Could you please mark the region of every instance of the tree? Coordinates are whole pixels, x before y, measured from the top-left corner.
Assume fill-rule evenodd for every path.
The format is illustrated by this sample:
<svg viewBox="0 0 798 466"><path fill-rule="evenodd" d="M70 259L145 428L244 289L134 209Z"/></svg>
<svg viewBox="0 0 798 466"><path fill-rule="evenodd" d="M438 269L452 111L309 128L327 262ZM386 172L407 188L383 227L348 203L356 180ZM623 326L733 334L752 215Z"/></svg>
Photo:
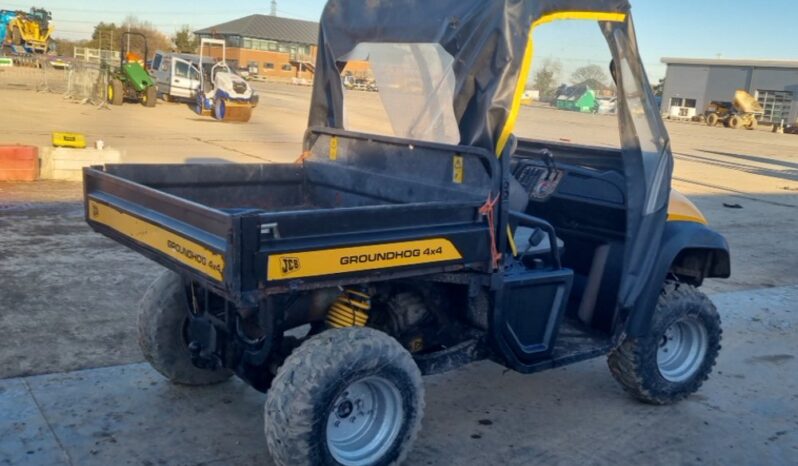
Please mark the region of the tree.
<svg viewBox="0 0 798 466"><path fill-rule="evenodd" d="M109 23L101 22L96 25L92 34L92 38L86 45L87 47L108 50L119 50L119 44L120 32L118 26L114 23Z"/></svg>
<svg viewBox="0 0 798 466"><path fill-rule="evenodd" d="M176 48L179 52L186 53L195 53L198 46L198 40L191 31L190 25L184 25L178 30L177 30L172 38Z"/></svg>
<svg viewBox="0 0 798 466"><path fill-rule="evenodd" d="M541 100L548 100L556 90L560 79L560 75L562 71L562 66L558 59L547 58L543 60L541 67L534 75L532 83L532 87L540 92Z"/></svg>
<svg viewBox="0 0 798 466"><path fill-rule="evenodd" d="M174 45L169 37L160 31L151 23L140 20L134 16L128 16L123 24L119 29L121 34L126 31L135 32L142 34L147 38L148 52L147 60L151 59L156 50L172 50ZM144 52L144 44L140 37L132 36L130 39L130 50L140 52Z"/></svg>
<svg viewBox="0 0 798 466"><path fill-rule="evenodd" d="M663 94L664 88L665 78L660 78L659 83L651 87L655 96L661 97Z"/></svg>
<svg viewBox="0 0 798 466"><path fill-rule="evenodd" d="M71 57L74 55L74 47L84 47L88 41L77 41L66 39L60 38L55 39L56 45L56 52L58 56Z"/></svg>
<svg viewBox="0 0 798 466"><path fill-rule="evenodd" d="M582 84L586 84L595 89L600 85L601 90L607 88L608 78L603 68L598 65L592 64L577 68L572 74L570 78L572 84L577 85Z"/></svg>

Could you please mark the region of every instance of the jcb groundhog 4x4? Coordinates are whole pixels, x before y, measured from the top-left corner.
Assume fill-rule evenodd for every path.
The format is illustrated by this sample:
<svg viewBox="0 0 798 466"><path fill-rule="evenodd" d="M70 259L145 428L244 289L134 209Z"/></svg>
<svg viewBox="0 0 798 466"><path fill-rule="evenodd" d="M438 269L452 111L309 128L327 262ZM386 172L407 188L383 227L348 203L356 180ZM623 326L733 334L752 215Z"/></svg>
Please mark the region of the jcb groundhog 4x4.
<svg viewBox="0 0 798 466"><path fill-rule="evenodd" d="M673 403L696 391L710 373L720 348L720 320L714 305L697 289L706 278L730 275L728 244L687 200L670 189L672 158L668 139L638 53L626 0L331 0L323 12L308 130L300 163L259 165L106 165L84 170L87 220L91 227L169 268L144 295L139 315L140 347L154 368L175 383L193 385L222 382L234 374L265 393L265 434L271 454L278 464L393 464L403 460L420 427L425 402L421 375L442 372L484 357L526 374L607 354L611 373L636 398L653 404ZM619 95L617 108L622 148L612 149L517 139L512 134L532 56L532 28L547 22L566 19L595 20L608 41ZM384 102L401 101L399 113L388 110L396 137L354 133L344 127L344 94L340 71L348 60L370 60Z"/></svg>

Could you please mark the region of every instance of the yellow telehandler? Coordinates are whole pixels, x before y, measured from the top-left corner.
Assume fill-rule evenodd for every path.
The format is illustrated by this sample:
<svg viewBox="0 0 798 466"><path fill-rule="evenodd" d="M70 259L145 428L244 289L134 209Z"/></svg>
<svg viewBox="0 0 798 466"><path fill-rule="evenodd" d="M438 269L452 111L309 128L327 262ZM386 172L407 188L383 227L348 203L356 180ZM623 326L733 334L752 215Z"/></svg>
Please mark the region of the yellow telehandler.
<svg viewBox="0 0 798 466"><path fill-rule="evenodd" d="M31 8L29 12L17 11L1 11L0 15L4 20L0 24L6 23L6 30L0 30L0 34L4 33L4 44L21 47L28 53L46 53L55 49L55 41L51 38L54 30L51 12L42 8Z"/></svg>

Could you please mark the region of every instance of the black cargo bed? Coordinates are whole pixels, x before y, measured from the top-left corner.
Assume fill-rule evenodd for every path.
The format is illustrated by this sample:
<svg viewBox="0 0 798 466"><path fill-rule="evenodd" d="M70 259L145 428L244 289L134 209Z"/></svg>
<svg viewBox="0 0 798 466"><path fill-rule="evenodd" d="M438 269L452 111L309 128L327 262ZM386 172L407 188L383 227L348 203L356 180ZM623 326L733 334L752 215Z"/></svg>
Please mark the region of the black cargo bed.
<svg viewBox="0 0 798 466"><path fill-rule="evenodd" d="M411 145L388 138L382 141L350 134L338 136L331 130L317 134L317 149L301 164L109 165L84 169L87 222L97 231L210 288L239 305L255 305L263 295L295 290L471 268L480 271L490 263L488 224L478 212L493 187L494 159L474 149L434 145ZM459 180L452 180L452 165L457 159L466 176ZM333 158L326 151L334 139L337 151ZM441 175L450 178L448 183L440 183Z"/></svg>

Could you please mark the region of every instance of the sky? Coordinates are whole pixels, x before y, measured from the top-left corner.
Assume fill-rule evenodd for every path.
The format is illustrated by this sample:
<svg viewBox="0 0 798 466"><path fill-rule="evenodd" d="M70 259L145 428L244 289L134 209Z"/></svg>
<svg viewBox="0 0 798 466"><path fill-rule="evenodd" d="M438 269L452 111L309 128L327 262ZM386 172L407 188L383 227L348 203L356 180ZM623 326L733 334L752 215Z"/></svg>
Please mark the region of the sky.
<svg viewBox="0 0 798 466"><path fill-rule="evenodd" d="M798 0L769 0L758 2L747 0L631 0L641 54L652 81L664 76L665 67L659 60L664 57L798 59L798 50L792 36L798 15ZM269 14L271 0L220 1L216 0L138 0L131 2L111 2L104 0L0 0L0 9L27 9L34 4L52 10L58 37L69 39L84 39L89 37L94 25L100 21L120 23L130 14L149 22L170 35L182 25L190 25L192 29L199 29L254 13ZM566 73L582 62L607 63L606 46L594 27L562 23L543 25L535 34L537 58L549 56L561 58ZM278 16L317 21L324 6L325 0L278 0Z"/></svg>

